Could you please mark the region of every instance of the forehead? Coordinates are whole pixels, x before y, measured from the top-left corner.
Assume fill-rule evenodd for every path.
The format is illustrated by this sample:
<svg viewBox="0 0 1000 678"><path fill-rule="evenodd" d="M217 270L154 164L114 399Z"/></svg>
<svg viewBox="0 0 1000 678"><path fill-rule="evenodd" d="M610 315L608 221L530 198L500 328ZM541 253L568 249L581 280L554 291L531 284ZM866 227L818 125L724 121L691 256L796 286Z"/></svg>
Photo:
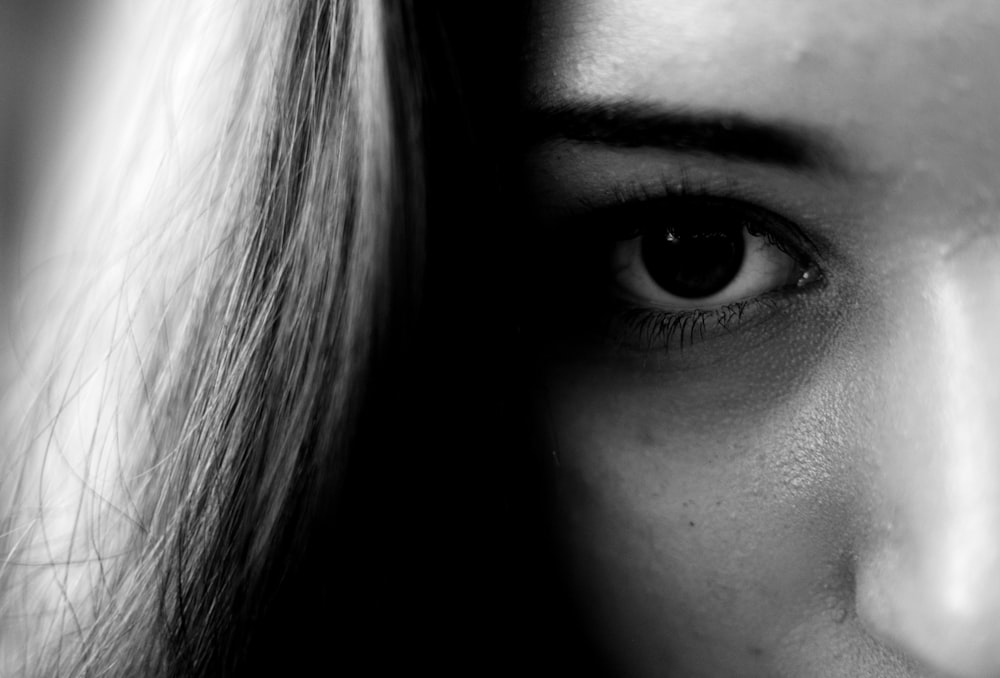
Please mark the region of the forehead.
<svg viewBox="0 0 1000 678"><path fill-rule="evenodd" d="M982 152L1000 132L1000 4L967 0L931 1L852 0L826 1L780 0L706 0L674 2L659 0L589 0L581 2L541 0L536 13L529 94L534 98L600 98L663 102L681 106L737 111L767 118L788 118L835 128L871 163L911 164L916 160L947 166L971 161L987 163L979 170L1000 173L1000 151L988 159Z"/></svg>

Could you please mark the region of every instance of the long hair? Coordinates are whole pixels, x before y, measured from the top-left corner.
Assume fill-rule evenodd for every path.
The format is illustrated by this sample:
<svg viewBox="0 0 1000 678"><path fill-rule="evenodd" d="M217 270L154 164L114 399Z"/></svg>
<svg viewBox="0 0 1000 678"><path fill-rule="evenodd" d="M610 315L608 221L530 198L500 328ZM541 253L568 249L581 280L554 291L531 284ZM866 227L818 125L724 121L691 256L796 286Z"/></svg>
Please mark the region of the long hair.
<svg viewBox="0 0 1000 678"><path fill-rule="evenodd" d="M54 539L55 521L44 511L20 542L11 541L7 586L58 590L24 642L26 672L32 675L206 676L245 673L262 641L279 654L289 623L272 621L284 590L295 586L313 541L338 514L337 499L364 409L382 396L372 392L381 358L407 331L421 270L423 215L420 161L418 63L395 51L407 51L407 3L330 1L261 4L249 18L245 70L232 120L217 154L212 193L196 222L170 225L207 252L196 252L186 293L176 293L165 306L152 349L142 356L134 401L120 400L127 423L110 446L94 437L87 445L88 470L101 467L100 454L124 455L113 496L84 471L79 483L97 491L80 493L65 540ZM12 515L22 515L34 472L44 472L44 465L26 463L22 486L12 490ZM44 426L53 431L69 410L65 400L40 404ZM33 429L31 457L51 455L58 438ZM28 574L15 565L29 551L49 558ZM101 517L112 508L125 516L121 530ZM51 376L49 394L59 393L58 376ZM116 532L113 549L101 532ZM273 665L295 665L293 656Z"/></svg>
<svg viewBox="0 0 1000 678"><path fill-rule="evenodd" d="M463 676L521 669L534 637L551 644L564 630L541 613L545 585L526 585L540 566L533 558L535 469L515 449L525 441L506 388L518 362L515 313L509 302L510 253L518 247L502 195L516 96L520 14L509 6L395 1L306 0L240 6L233 20L241 71L210 158L180 179L166 215L139 210L139 235L118 246L99 237L91 249L101 253L53 292L56 310L39 304L43 320L6 407L21 470L8 476L6 529L4 663L20 675L165 676L296 675L325 661L334 673L378 673L420 663ZM19 420L26 400L38 391L25 424Z"/></svg>
<svg viewBox="0 0 1000 678"><path fill-rule="evenodd" d="M423 664L441 675L504 675L527 670L579 672L587 660L562 653L573 633L558 611L560 583L546 568L539 468L516 389L529 369L518 349L513 257L521 245L512 192L523 3L415 2L407 0L299 0L294 2L236 3L232 22L240 68L207 159L180 170L165 212L138 209L139 234L117 248L99 239L91 248L105 255L55 290L31 351L17 357L23 374L9 393L7 409L19 469L7 482L3 613L10 622L0 634L3 663L15 675L192 677L314 674L318 665L335 674L381 674ZM171 192L154 180L152 193Z"/></svg>

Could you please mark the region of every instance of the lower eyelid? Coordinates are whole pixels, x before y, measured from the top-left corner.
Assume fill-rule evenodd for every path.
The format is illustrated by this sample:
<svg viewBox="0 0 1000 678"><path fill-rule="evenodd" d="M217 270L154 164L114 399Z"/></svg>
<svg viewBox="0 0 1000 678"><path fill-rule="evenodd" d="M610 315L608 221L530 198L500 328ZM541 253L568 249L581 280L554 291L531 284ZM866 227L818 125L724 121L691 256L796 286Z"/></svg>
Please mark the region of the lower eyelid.
<svg viewBox="0 0 1000 678"><path fill-rule="evenodd" d="M622 299L610 302L612 306L607 311L607 320L604 330L604 340L616 349L644 353L655 351L670 353L690 347L695 344L720 338L736 336L752 330L757 324L768 321L772 313L796 305L804 294L809 297L825 288L825 279L818 273L802 286L780 288L765 294L709 309L671 310L641 305Z"/></svg>
<svg viewBox="0 0 1000 678"><path fill-rule="evenodd" d="M677 312L645 307L632 307L619 310L609 321L607 339L615 349L644 352L661 351L667 354L690 347L703 341L734 334L747 328L747 324L763 319L768 311L781 306L781 300L773 296L764 296L731 303L717 309L683 311Z"/></svg>

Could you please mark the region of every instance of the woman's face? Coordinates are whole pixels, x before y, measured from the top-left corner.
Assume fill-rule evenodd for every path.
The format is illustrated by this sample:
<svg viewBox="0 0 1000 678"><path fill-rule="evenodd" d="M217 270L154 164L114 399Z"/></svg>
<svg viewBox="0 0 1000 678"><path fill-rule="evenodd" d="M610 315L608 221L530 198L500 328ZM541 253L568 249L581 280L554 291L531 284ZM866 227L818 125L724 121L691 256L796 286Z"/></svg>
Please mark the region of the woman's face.
<svg viewBox="0 0 1000 678"><path fill-rule="evenodd" d="M626 676L1000 676L1000 4L967 1L601 0L575 2L539 1L533 23L527 103L530 123L529 186L541 240L538 263L545 411L557 459L557 526L597 637Z"/></svg>

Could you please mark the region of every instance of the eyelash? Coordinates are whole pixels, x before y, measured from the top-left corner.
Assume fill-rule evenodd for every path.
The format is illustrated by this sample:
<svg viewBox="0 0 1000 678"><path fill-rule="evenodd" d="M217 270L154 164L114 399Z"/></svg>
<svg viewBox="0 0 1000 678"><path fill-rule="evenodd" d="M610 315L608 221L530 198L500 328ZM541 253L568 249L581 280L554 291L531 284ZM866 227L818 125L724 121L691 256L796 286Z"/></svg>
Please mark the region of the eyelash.
<svg viewBox="0 0 1000 678"><path fill-rule="evenodd" d="M789 220L768 209L756 205L734 181L707 189L690 179L687 174L681 174L677 180L662 179L655 191L650 191L647 185L635 182L616 185L610 190L610 201L603 204L583 196L577 200L586 215L583 220L592 221L608 217L605 214L623 209L645 209L662 204L664 211L669 210L669 203L703 201L707 203L727 203L739 206L749 213L753 213L765 220L776 222L785 232L784 237L769 230L750 231L751 235L763 237L771 244L803 264L812 264L812 257L802 250L809 250L811 254L816 254L816 246L806 234ZM643 234L636 230L626 236L617 236L618 241ZM800 241L802 247L796 247L790 240Z"/></svg>
<svg viewBox="0 0 1000 678"><path fill-rule="evenodd" d="M643 184L631 183L613 187L608 201L601 204L586 198L578 200L585 214L577 220L585 223L588 236L611 247L614 243L644 235L642 227L630 226L626 233L610 224L618 218L629 223L628 213L648 216L652 211L667 214L676 209L725 204L747 215L747 231L788 255L809 274L797 283L799 288L821 282L822 274L816 263L816 247L800 228L787 219L742 197L726 197L741 195L735 186L713 187L712 191L704 190L681 175L680 180L664 181L653 191ZM620 346L637 348L642 351L684 349L714 330L735 331L750 312L779 306L781 301L789 297L789 288L782 288L762 295L710 309L670 310L631 304L620 299L607 299L604 334Z"/></svg>
<svg viewBox="0 0 1000 678"><path fill-rule="evenodd" d="M737 328L747 308L752 305L770 302L767 298L738 301L717 309L682 311L666 311L658 309L633 307L620 309L612 322L620 324L639 339L639 347L644 350L659 348L668 349L673 346L680 349L691 345L698 339L704 338L706 324L711 321L725 330L730 330L734 322Z"/></svg>

